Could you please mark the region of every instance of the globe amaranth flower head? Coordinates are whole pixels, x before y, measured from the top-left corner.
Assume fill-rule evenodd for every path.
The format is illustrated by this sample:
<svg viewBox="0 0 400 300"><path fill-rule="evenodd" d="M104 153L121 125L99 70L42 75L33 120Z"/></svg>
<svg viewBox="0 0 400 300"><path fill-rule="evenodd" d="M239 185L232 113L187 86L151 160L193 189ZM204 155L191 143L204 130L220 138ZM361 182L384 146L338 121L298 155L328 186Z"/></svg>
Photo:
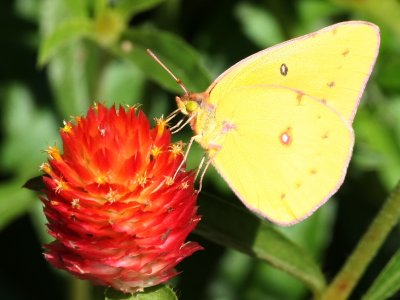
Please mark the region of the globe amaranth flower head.
<svg viewBox="0 0 400 300"><path fill-rule="evenodd" d="M43 178L45 185L44 195L41 200L44 204L44 212L48 221L48 231L56 240L46 246L45 258L57 268L64 269L82 279L87 279L97 284L109 286L121 291L133 293L166 281L178 273L174 268L179 262L201 248L197 243L184 241L200 220L196 212L196 202L197 194L193 189L194 177L193 172L180 171L174 176L183 159L183 143L171 144L171 134L161 119L152 130L145 114L134 107L117 109L113 107L108 109L99 103L90 108L86 117L78 117L72 122L66 122L60 132L63 144L63 153L55 146L49 147L47 151L49 156L48 163L42 164L41 168L46 174Z"/></svg>

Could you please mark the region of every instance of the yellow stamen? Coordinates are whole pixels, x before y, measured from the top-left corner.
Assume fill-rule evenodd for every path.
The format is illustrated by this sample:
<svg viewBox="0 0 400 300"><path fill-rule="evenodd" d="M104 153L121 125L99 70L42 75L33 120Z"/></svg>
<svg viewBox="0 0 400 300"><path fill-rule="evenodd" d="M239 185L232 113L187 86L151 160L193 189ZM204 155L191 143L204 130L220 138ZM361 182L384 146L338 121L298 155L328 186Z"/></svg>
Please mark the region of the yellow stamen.
<svg viewBox="0 0 400 300"><path fill-rule="evenodd" d="M81 122L82 118L83 117L77 116L75 116L74 119L77 125L78 124Z"/></svg>
<svg viewBox="0 0 400 300"><path fill-rule="evenodd" d="M183 182L182 182L180 186L181 190L182 188L183 190L188 188L189 186L189 185L187 181Z"/></svg>
<svg viewBox="0 0 400 300"><path fill-rule="evenodd" d="M158 157L158 156L162 151L160 150L162 149L156 146L154 144L151 150L151 154L154 158Z"/></svg>
<svg viewBox="0 0 400 300"><path fill-rule="evenodd" d="M104 175L102 174L100 174L96 176L95 181L96 183L100 185L106 183L108 178Z"/></svg>
<svg viewBox="0 0 400 300"><path fill-rule="evenodd" d="M156 118L158 117L154 118L154 119L156 123L156 125L161 127L164 128L168 126L168 121L165 119L164 118L162 115L160 118Z"/></svg>
<svg viewBox="0 0 400 300"><path fill-rule="evenodd" d="M146 185L148 178L146 175L146 171L143 175L137 175L137 182L142 188Z"/></svg>
<svg viewBox="0 0 400 300"><path fill-rule="evenodd" d="M105 198L107 201L112 203L118 200L118 195L116 191L110 188L109 192L105 195Z"/></svg>
<svg viewBox="0 0 400 300"><path fill-rule="evenodd" d="M46 163L42 163L39 168L40 170L41 171L48 174L52 173L51 167L49 163L45 162Z"/></svg>
<svg viewBox="0 0 400 300"><path fill-rule="evenodd" d="M135 111L143 105L139 103L135 103L134 105L125 104L126 108L130 109L128 110L133 110Z"/></svg>
<svg viewBox="0 0 400 300"><path fill-rule="evenodd" d="M55 179L56 187L55 186L55 191L56 193L60 193L62 191L67 189L68 187L67 183L64 180L60 179L59 180Z"/></svg>
<svg viewBox="0 0 400 300"><path fill-rule="evenodd" d="M64 125L62 129L61 130L65 133L71 133L72 129L72 126L70 122L68 122L64 121L63 123Z"/></svg>
<svg viewBox="0 0 400 300"><path fill-rule="evenodd" d="M174 181L173 177L169 176L166 176L166 180L165 183L167 186L171 186L174 182Z"/></svg>
<svg viewBox="0 0 400 300"><path fill-rule="evenodd" d="M183 155L184 151L183 150L186 144L181 141L178 141L170 146L170 151L175 155L173 156Z"/></svg>
<svg viewBox="0 0 400 300"><path fill-rule="evenodd" d="M51 159L60 160L61 160L61 158L59 150L57 147L58 146L50 146L46 149L48 150L45 150Z"/></svg>
<svg viewBox="0 0 400 300"><path fill-rule="evenodd" d="M99 132L101 136L105 136L106 134L106 130L107 129L98 127Z"/></svg>
<svg viewBox="0 0 400 300"><path fill-rule="evenodd" d="M71 206L74 208L79 208L80 199L76 198L71 201Z"/></svg>

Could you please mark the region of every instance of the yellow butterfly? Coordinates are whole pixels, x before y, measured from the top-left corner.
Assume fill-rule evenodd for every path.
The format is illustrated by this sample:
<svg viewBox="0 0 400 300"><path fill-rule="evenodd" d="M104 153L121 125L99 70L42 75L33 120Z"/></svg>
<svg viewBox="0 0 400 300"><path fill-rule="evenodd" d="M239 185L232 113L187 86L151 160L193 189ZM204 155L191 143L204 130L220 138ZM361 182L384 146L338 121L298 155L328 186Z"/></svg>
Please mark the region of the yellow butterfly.
<svg viewBox="0 0 400 300"><path fill-rule="evenodd" d="M380 40L379 28L375 25L364 21L349 21L334 25L261 51L242 60L220 75L204 93L189 93L177 98L178 106L183 113L188 115L195 134L194 138L206 151L216 169L236 194L248 208L278 224L287 225L297 223L310 215L336 192L343 182L352 153L355 135L351 126L361 97L378 55Z"/></svg>

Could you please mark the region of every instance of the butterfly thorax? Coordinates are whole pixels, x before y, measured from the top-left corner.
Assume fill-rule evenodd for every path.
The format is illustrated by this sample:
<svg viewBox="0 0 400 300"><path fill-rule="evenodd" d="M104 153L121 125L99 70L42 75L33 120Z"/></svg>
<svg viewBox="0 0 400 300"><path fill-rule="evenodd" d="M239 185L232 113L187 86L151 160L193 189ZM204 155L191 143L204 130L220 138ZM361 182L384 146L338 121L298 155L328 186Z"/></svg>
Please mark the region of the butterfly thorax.
<svg viewBox="0 0 400 300"><path fill-rule="evenodd" d="M217 121L216 114L217 109L215 105L210 103L209 99L209 95L210 94L206 93L207 97L201 101L199 108L198 107L196 116L193 120L192 127L197 136L196 141L205 149L206 149L210 157L214 156L214 154L220 150L226 132L224 130L224 125Z"/></svg>
<svg viewBox="0 0 400 300"><path fill-rule="evenodd" d="M203 93L194 93L175 98L179 109L183 114L188 116L190 120L190 125L192 129L196 134L195 139L203 148L207 150L210 156L211 156L221 148L222 140L226 132L228 132L226 124L219 124L216 120L216 107L209 102L209 95L208 91Z"/></svg>

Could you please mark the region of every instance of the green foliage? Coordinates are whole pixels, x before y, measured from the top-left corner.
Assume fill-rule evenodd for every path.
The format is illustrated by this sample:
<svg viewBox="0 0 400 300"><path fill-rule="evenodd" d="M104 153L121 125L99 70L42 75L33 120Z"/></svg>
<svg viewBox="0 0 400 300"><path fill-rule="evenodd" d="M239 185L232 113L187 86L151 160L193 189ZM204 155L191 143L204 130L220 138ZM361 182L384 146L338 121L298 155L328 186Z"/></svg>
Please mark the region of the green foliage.
<svg viewBox="0 0 400 300"><path fill-rule="evenodd" d="M145 289L145 291L132 294L125 294L109 289L106 291L106 295L105 300L176 300L178 299L174 292L172 288L166 285L162 285L154 287Z"/></svg>
<svg viewBox="0 0 400 300"><path fill-rule="evenodd" d="M236 14L238 18L242 25L243 30L248 38L253 42L260 48L265 48L284 41L284 37L281 31L281 29L277 23L278 20L269 12L260 8L261 7L256 7L248 3L244 2L238 5L236 10Z"/></svg>
<svg viewBox="0 0 400 300"><path fill-rule="evenodd" d="M8 225L12 221L16 218L19 217L29 209L32 205L36 198L34 194L25 190L21 189L21 185L19 181L10 182L0 185L0 229L2 229Z"/></svg>
<svg viewBox="0 0 400 300"><path fill-rule="evenodd" d="M400 251L397 251L396 253L375 280L372 285L362 299L365 300L374 300L387 299L395 294L400 288Z"/></svg>
<svg viewBox="0 0 400 300"><path fill-rule="evenodd" d="M54 142L56 135L57 125L49 111L40 109L34 106L32 97L28 90L24 87L19 85L11 85L4 88L4 94L2 123L5 143L1 150L1 158L0 163L3 170L8 170L13 172L22 177L28 174L36 174L39 165L45 156L40 151L45 149L48 143ZM39 151L32 153L31 147L39 149ZM24 157L29 157L29 160L20 160Z"/></svg>
<svg viewBox="0 0 400 300"><path fill-rule="evenodd" d="M324 278L317 264L309 253L305 252L302 248L292 242L286 237L274 229L272 225L260 219L250 212L243 208L239 208L229 202L222 201L210 195L203 193L200 203L200 212L203 221L198 226L197 231L206 238L222 245L231 247L256 258L266 261L275 266L295 276L306 284L312 290L316 293L324 288L325 284Z"/></svg>
<svg viewBox="0 0 400 300"><path fill-rule="evenodd" d="M193 92L203 92L216 76L239 60L263 48L340 21L361 19L374 22L381 28L382 40L379 58L354 123L356 142L353 160L343 188L332 200L309 219L291 228L276 228L238 205L234 196L215 170L208 170L199 204L203 218L191 239L204 239L199 242L207 245L204 251L187 259L180 268L184 273L173 282L177 294L167 287L155 288L127 299L177 299L205 300L303 299L312 293L316 299L322 294L326 284L343 264L388 194L400 177L400 5L398 1L356 0L243 1L115 0L19 0L0 3L0 14L6 25L2 37L4 44L0 53L7 66L0 69L0 139L0 228L4 237L1 241L5 252L15 239L9 240L8 229L22 245L17 253L1 253L15 262L14 269L1 272L0 294L9 300L29 298L13 286L25 286L32 281L38 288L43 275L65 282L65 278L44 268L35 270L26 282L23 276L31 266L18 266L19 258L34 251L40 257L38 243L28 244L27 230L20 230L16 225L21 220L29 220L37 236L42 237L45 227L37 212L41 203L32 192L21 188L28 179L39 174L38 167L46 158L41 151L49 145L59 144L56 129L72 116L84 114L91 103L98 100L108 105L141 103L146 113L153 117L170 114L175 108L174 96L183 94L182 89L168 73L147 54L146 49L151 49L164 64ZM384 299L399 293L399 237L394 233L384 245L354 293L354 299ZM65 287L54 284L51 296L46 297L42 289L37 293L30 287L30 298L65 299ZM195 145L187 164L195 168L204 152ZM188 141L192 133L185 129L173 138ZM106 294L107 299L125 299L117 295ZM97 299L105 299L101 292Z"/></svg>
<svg viewBox="0 0 400 300"><path fill-rule="evenodd" d="M138 14L142 12L150 9L165 1L166 0L138 0L134 1L130 0L119 0L116 5L115 10L124 20L128 20Z"/></svg>
<svg viewBox="0 0 400 300"><path fill-rule="evenodd" d="M46 64L51 57L63 46L76 39L88 36L92 29L93 24L88 19L84 18L75 18L67 21L58 26L55 30L50 36L45 39L41 46L39 57L39 64L42 65Z"/></svg>
<svg viewBox="0 0 400 300"><path fill-rule="evenodd" d="M210 84L211 80L197 53L193 49L177 36L152 28L144 27L126 30L122 36L122 44L113 48L113 52L120 57L125 59L137 66L145 73L148 78L152 79L165 88L175 93L181 93L182 91L179 86L164 69L153 60L145 50L152 49L162 62L172 69L178 78L184 82L189 90L202 91ZM179 55L177 55L177 49L179 49Z"/></svg>

